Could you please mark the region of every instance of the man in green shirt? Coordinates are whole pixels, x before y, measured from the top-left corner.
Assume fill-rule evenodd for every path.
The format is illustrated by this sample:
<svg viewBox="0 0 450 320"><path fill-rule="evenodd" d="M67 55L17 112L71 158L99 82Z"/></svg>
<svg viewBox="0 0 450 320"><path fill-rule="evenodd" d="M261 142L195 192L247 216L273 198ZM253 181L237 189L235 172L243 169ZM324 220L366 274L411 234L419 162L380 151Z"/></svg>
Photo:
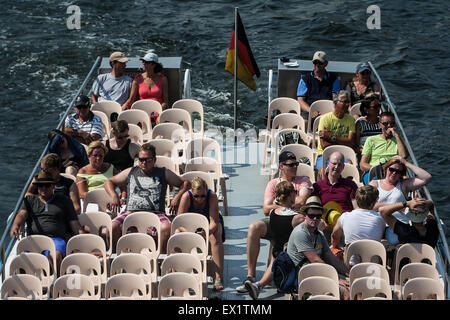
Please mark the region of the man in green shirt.
<svg viewBox="0 0 450 320"><path fill-rule="evenodd" d="M395 129L395 117L393 113L389 112L384 112L380 114L380 120L379 125L383 132L379 135L368 137L364 145L362 152L362 157L360 163L360 168L367 171L363 175L366 185L368 182L369 171L372 167L386 162L393 156L398 155L405 159L409 156L409 154L401 138Z"/></svg>

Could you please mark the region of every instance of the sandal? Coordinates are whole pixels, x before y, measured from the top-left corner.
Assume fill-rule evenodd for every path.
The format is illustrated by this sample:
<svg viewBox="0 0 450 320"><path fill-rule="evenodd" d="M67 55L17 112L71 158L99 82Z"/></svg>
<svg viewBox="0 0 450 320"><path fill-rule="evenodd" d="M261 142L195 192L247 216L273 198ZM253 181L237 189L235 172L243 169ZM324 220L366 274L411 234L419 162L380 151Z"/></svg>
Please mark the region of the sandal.
<svg viewBox="0 0 450 320"><path fill-rule="evenodd" d="M214 291L220 291L224 289L223 282L221 278L216 278L214 284L213 289L214 287Z"/></svg>

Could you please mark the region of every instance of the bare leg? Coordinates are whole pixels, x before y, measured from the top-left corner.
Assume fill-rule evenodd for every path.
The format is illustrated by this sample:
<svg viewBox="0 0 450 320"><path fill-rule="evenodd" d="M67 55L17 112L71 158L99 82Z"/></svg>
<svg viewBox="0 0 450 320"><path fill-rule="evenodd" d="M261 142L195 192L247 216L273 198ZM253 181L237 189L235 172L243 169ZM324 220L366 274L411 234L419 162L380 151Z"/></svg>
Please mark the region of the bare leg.
<svg viewBox="0 0 450 320"><path fill-rule="evenodd" d="M210 242L211 246L212 258L215 264L216 268L216 279L223 279L224 254L224 249L222 239L222 231L221 227L217 227L215 233L210 235Z"/></svg>
<svg viewBox="0 0 450 320"><path fill-rule="evenodd" d="M115 252L118 239L121 237L122 233L121 226L122 225L114 221L112 223L112 240L113 252Z"/></svg>
<svg viewBox="0 0 450 320"><path fill-rule="evenodd" d="M160 250L161 252L159 253L166 253L167 251L167 243L170 236L171 228L171 223L169 222L164 222L162 223L161 224L161 238L160 236L161 241Z"/></svg>
<svg viewBox="0 0 450 320"><path fill-rule="evenodd" d="M256 273L256 269L257 259L259 254L260 248L260 239L266 234L267 230L266 224L261 220L259 220L254 222L249 226L247 238L247 255L248 275L254 277L255 277Z"/></svg>

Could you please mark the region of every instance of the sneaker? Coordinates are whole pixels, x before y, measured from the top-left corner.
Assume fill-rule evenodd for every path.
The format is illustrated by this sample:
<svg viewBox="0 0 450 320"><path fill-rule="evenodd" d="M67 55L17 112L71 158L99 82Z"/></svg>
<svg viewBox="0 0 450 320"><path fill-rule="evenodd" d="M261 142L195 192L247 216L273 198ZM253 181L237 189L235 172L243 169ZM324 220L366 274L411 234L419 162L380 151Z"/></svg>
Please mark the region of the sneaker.
<svg viewBox="0 0 450 320"><path fill-rule="evenodd" d="M240 293L244 294L248 292L246 287L245 286L245 282L248 281L249 281L253 283L257 280L255 278L251 276L247 276L247 277L240 286L236 287L237 294L238 293Z"/></svg>
<svg viewBox="0 0 450 320"><path fill-rule="evenodd" d="M257 300L258 297L261 290L261 288L259 282L255 283L252 282L248 280L246 280L244 284L249 294L253 300Z"/></svg>

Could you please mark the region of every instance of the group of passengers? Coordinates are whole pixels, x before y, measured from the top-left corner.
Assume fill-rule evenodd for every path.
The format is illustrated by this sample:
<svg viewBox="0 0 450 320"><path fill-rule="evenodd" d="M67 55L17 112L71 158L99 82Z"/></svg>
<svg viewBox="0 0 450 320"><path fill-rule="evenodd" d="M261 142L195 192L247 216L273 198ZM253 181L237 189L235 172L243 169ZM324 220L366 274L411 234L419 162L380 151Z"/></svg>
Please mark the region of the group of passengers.
<svg viewBox="0 0 450 320"><path fill-rule="evenodd" d="M324 262L333 265L341 276L341 296L347 297L344 288L349 289L345 279L354 261L347 266L343 263L343 247L358 239L387 240L382 242L388 250L405 243L416 242L428 244L435 248L439 234L437 223L433 215L433 202L422 199L408 199L408 194L429 183L432 177L429 173L405 160L409 155L404 143L395 128L395 115L388 111L381 112L380 87L370 79L370 66L366 63L358 64L355 78L347 85L346 90L340 90L340 79L325 69L328 64L326 52L318 51L313 56L313 71L302 76L299 82L297 93L301 111L309 114L311 103L323 99L334 100L334 111L324 114L313 112L310 126L316 117L320 116L318 130L319 138L317 150L318 154L316 165L319 180L313 184L305 177L296 175L299 159L291 152L282 152L278 158L280 177L268 182L264 198L263 211L267 218L253 222L249 227L247 239L247 258L248 274L242 285L235 289L240 293L249 293L253 299L257 299L263 287L272 281L271 264L281 250L286 250L298 271L304 263ZM344 145L353 149L358 156L359 165L364 183L359 189L354 181L341 175L347 162L352 163L341 152L333 152L323 164L323 151L329 145ZM271 263L261 279L256 281L256 267L261 238L271 241L273 249L270 253ZM348 112L354 103L360 103L361 117L352 117ZM328 218L330 208L340 208L337 223ZM369 182L369 173L372 166L378 169ZM408 168L415 174L407 179L406 172Z"/></svg>
<svg viewBox="0 0 450 320"><path fill-rule="evenodd" d="M49 134L50 145L49 152L41 161L41 170L30 186L22 206L15 219L11 231L11 236L19 236L21 227L26 224L30 234L42 234L51 237L55 242L57 253L57 264L60 264L65 255L66 241L73 235L85 232L78 222L77 214L81 213L80 199L84 199L89 191L103 187L110 197L109 207L111 211L112 223L113 250L122 233L122 224L127 216L138 211L149 211L157 214L161 222L161 243L162 253L166 253L166 244L171 234L171 223L166 213L166 209L171 214L182 214L186 212L194 212L205 215L210 222L209 239L211 243L213 260L216 266L214 290L223 290L224 231L223 220L219 212L217 195L207 187L206 181L198 177L191 182L166 168L154 166L157 160L155 147L147 143L140 146L130 140L128 123L122 119L112 123L112 137L105 141L100 141L104 136L101 119L90 110L91 104L104 100L112 100L118 102L124 110L129 109L134 101L141 99L154 99L161 103L163 110L168 108L168 83L156 54L150 51L141 59L144 72L136 76L134 80L124 74L127 60L122 52L113 52L110 57L111 73L99 75L93 84L91 99L83 95L78 96L74 104L76 113L66 119L64 132L56 129ZM170 202L166 204L167 187L173 187L179 189ZM149 229L151 235L156 236L155 230Z"/></svg>

